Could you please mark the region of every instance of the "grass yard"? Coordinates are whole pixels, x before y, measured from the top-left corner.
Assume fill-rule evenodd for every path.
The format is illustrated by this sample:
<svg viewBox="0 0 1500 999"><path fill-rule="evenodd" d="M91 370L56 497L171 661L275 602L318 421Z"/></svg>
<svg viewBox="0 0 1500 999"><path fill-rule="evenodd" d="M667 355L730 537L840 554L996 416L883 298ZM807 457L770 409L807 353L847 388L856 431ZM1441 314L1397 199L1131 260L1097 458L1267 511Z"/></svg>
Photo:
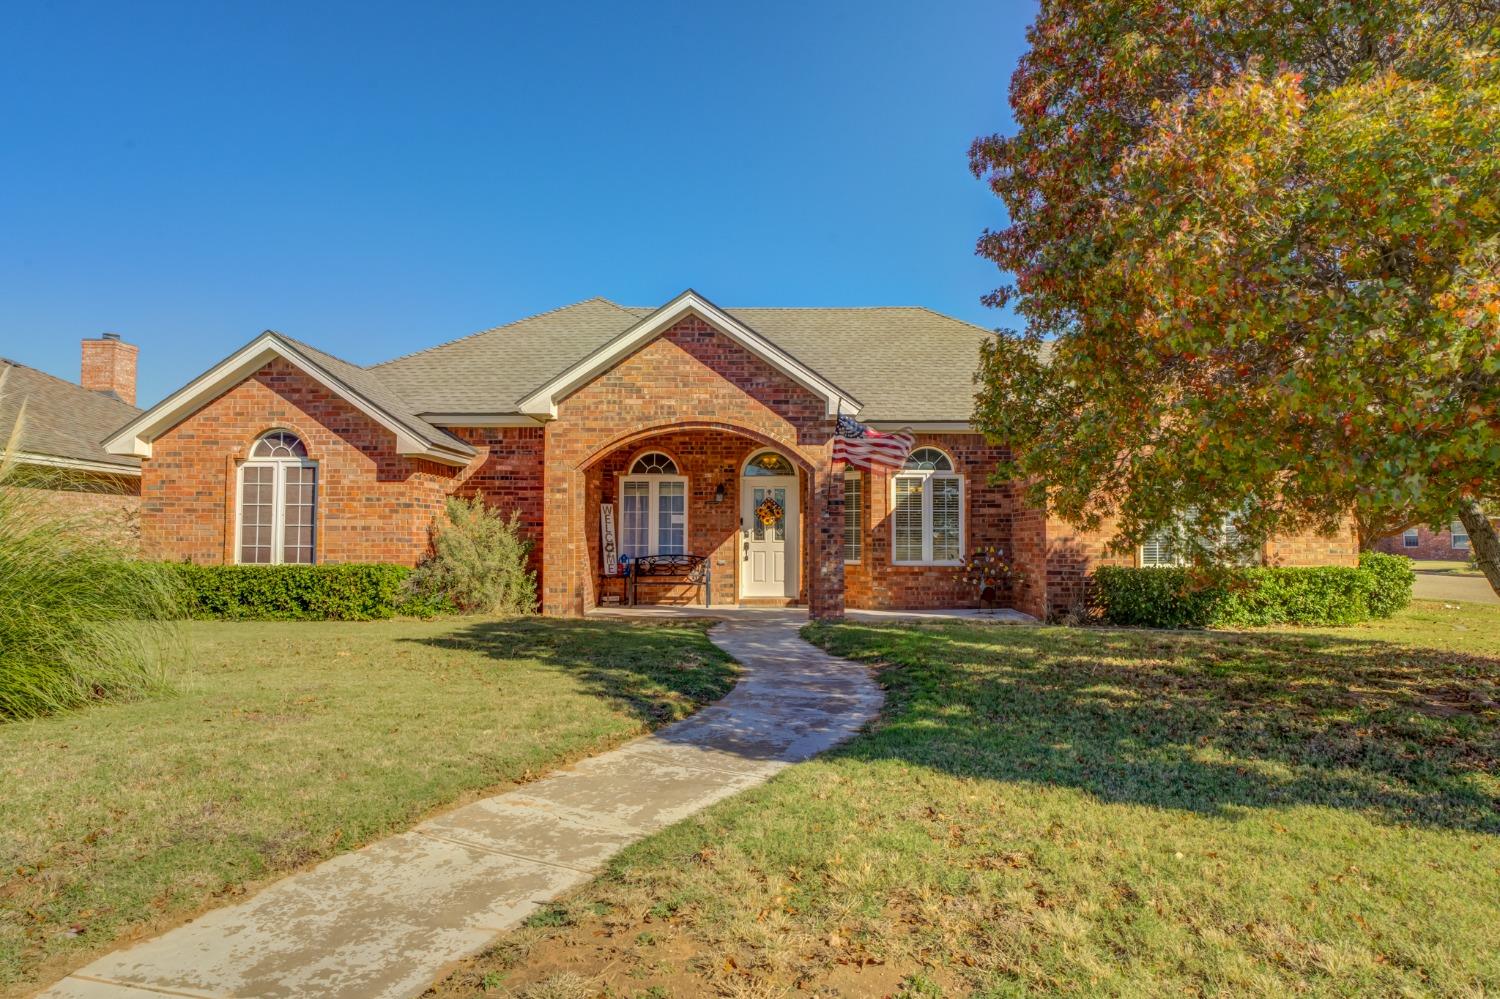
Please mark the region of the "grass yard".
<svg viewBox="0 0 1500 999"><path fill-rule="evenodd" d="M532 619L350 623L194 623L184 630L192 667L174 679L176 694L132 703L107 704L40 720L0 725L0 993L19 994L80 964L121 939L158 930L242 893L249 887L410 825L423 815L509 782L521 781L684 715L727 691L734 667L695 624L575 622Z"/></svg>
<svg viewBox="0 0 1500 999"><path fill-rule="evenodd" d="M1482 572L1476 567L1465 561L1450 561L1424 560L1413 562L1412 566L1415 571L1442 575L1482 577Z"/></svg>
<svg viewBox="0 0 1500 999"><path fill-rule="evenodd" d="M966 995L1475 995L1500 993L1500 608L1419 603L1391 620L1347 629L1209 633L982 626L812 626L807 636L834 652L876 666L889 693L884 717L867 735L622 852L606 873L441 985L435 996Z"/></svg>

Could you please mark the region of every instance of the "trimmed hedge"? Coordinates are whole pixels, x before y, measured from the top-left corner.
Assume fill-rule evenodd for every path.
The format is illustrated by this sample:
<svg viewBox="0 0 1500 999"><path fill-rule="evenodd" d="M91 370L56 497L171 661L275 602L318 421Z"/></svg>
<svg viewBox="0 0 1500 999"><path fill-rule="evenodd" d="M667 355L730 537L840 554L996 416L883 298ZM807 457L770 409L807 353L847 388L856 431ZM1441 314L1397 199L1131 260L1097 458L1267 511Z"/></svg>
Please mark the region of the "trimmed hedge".
<svg viewBox="0 0 1500 999"><path fill-rule="evenodd" d="M1372 573L1375 578L1375 585L1370 597L1370 611L1374 617L1388 617L1410 604L1415 577L1412 560L1407 557L1370 551L1365 551L1360 555L1360 568Z"/></svg>
<svg viewBox="0 0 1500 999"><path fill-rule="evenodd" d="M410 568L392 564L269 565L226 565L206 566L174 562L173 568L181 589L181 600L187 617L195 619L244 620L369 620L389 618L399 614L429 615L445 610L431 601L414 601L407 587Z"/></svg>
<svg viewBox="0 0 1500 999"><path fill-rule="evenodd" d="M1119 625L1170 628L1225 626L1306 625L1339 626L1393 614L1409 602L1414 575L1406 558L1366 553L1359 567L1252 567L1206 569L1102 567L1095 572L1095 604L1107 622Z"/></svg>

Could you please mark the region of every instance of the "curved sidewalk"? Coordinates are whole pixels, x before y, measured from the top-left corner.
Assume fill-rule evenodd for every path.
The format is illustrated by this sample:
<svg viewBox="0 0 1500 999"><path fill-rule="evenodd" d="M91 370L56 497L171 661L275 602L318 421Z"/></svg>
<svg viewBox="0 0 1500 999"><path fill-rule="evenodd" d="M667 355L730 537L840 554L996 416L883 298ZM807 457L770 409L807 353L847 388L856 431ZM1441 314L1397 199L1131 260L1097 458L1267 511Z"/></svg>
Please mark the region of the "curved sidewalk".
<svg viewBox="0 0 1500 999"><path fill-rule="evenodd" d="M41 994L50 999L185 997L403 997L419 995L453 962L477 952L550 900L591 878L617 850L848 738L878 710L882 696L864 668L828 655L797 638L806 612L766 611L715 625L710 638L744 666L744 675L728 696L690 718L515 790L470 804L273 884L243 903L214 911L163 935L102 957Z"/></svg>

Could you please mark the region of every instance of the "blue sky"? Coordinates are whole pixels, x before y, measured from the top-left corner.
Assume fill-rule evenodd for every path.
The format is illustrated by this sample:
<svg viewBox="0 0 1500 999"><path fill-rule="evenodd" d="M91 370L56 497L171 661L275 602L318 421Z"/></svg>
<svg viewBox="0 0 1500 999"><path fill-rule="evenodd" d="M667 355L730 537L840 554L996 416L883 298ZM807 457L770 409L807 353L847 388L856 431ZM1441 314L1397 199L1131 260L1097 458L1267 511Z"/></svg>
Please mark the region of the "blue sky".
<svg viewBox="0 0 1500 999"><path fill-rule="evenodd" d="M1002 205L967 173L966 150L972 136L1011 127L1005 92L1035 4L1000 2L772 2L752 4L491 3L12 4L0 54L0 354L76 379L78 339L112 329L141 346L140 401L149 405L266 327L283 330L358 363L370 363L598 294L629 305L658 304L689 285L724 306L922 304L990 327L1011 321L978 302L1000 277L972 248L983 227L1003 223Z"/></svg>

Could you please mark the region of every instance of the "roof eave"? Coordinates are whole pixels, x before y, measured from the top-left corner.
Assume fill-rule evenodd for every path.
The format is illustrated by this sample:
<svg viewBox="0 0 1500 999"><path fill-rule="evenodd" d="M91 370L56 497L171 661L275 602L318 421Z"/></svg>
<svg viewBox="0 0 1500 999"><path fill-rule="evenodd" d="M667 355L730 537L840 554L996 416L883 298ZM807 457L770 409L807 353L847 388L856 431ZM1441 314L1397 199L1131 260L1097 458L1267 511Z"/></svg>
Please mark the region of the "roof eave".
<svg viewBox="0 0 1500 999"><path fill-rule="evenodd" d="M427 440L395 416L343 382L273 332L267 331L152 408L105 440L103 449L110 454L150 459L155 438L277 357L287 361L393 433L397 452L404 456L426 458L440 463L458 466L467 465L477 452L455 440L451 443Z"/></svg>
<svg viewBox="0 0 1500 999"><path fill-rule="evenodd" d="M130 477L140 477L140 466L82 459L23 451L15 452L14 459L19 464L50 467L72 471L97 473Z"/></svg>

